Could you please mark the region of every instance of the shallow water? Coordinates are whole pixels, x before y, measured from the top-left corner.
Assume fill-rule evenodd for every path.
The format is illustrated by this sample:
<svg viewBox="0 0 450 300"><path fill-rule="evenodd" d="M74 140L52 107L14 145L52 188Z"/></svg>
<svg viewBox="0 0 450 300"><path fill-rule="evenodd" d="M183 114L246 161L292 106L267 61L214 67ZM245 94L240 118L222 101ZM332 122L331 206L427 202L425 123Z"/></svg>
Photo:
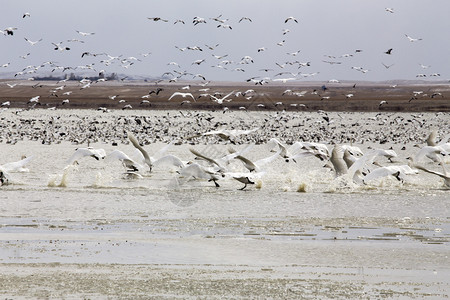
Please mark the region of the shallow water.
<svg viewBox="0 0 450 300"><path fill-rule="evenodd" d="M79 160L79 165L68 170L62 186L61 182L67 160L78 146L65 141L57 144L45 145L38 142L24 140L13 144L0 143L1 163L19 160L21 155L34 156L28 166L29 172L10 174L10 185L0 186L0 263L74 263L182 265L243 265L248 267L277 268L300 265L322 272L320 268L369 268L373 270L392 270L391 274L408 270L411 280L426 283L431 272L439 272L434 281L449 286L450 270L450 195L440 179L432 175L423 173L409 176L404 183L388 177L362 186L337 178L317 158L307 158L296 164L277 159L267 168L267 172L257 185L249 185L244 191L238 190L244 185L232 179L219 179L220 188L216 188L213 183L201 180L177 181L178 175L172 167L160 167L140 179L124 179L124 169L118 161L97 160L87 157ZM179 156L183 160L193 160L190 147L202 152L217 153L227 151L228 144L219 142L213 145L192 145L184 144L170 147L169 153ZM399 155L397 164L404 163L406 157L414 154L418 149L409 143L404 151L401 144L379 145L366 143L358 145L364 151L373 145L387 150L391 145ZM136 153L132 145L93 143L92 147L105 149L107 153L118 148L132 156ZM265 144L256 146L246 155L254 159L271 155ZM151 154L165 144L159 142L145 147ZM243 171L240 162L232 162L231 169ZM238 150L245 145L234 145ZM298 192L300 185L305 192Z"/></svg>

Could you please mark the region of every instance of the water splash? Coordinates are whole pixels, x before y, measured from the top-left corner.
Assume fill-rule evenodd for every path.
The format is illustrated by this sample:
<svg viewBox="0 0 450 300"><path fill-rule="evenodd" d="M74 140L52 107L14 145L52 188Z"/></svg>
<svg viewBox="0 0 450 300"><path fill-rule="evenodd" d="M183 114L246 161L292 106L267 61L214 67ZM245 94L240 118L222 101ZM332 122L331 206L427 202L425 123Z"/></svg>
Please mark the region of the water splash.
<svg viewBox="0 0 450 300"><path fill-rule="evenodd" d="M78 169L77 165L76 165L71 164L66 166L63 170L63 174L50 175L49 181L47 185L49 187L67 187L67 185L69 181L69 176L72 171L77 171ZM58 183L59 180L59 185Z"/></svg>
<svg viewBox="0 0 450 300"><path fill-rule="evenodd" d="M307 192L307 184L305 183L300 183L298 187L297 188L297 192L301 192L303 193Z"/></svg>

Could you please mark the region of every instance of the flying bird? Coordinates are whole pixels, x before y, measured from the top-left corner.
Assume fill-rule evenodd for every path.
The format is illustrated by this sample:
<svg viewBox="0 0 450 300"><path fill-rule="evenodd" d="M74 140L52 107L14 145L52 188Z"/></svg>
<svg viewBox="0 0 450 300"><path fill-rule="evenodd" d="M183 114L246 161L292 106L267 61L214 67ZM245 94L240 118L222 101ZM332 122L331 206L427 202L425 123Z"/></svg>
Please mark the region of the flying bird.
<svg viewBox="0 0 450 300"><path fill-rule="evenodd" d="M182 168L179 172L180 176L185 180L187 180L191 177L195 178L196 179L203 179L214 182L214 183L216 187L220 187L220 186L217 182L220 178L220 177L216 172L212 171L207 168L200 165L196 163L194 163Z"/></svg>
<svg viewBox="0 0 450 300"><path fill-rule="evenodd" d="M248 171L253 172L259 172L263 171L262 167L276 159L280 154L282 150L281 147L276 153L268 157L263 158L258 160L254 162L241 155L238 155L234 158L240 160Z"/></svg>
<svg viewBox="0 0 450 300"><path fill-rule="evenodd" d="M248 22L252 22L252 21L249 17L243 17L238 21L239 23L245 20L250 21Z"/></svg>
<svg viewBox="0 0 450 300"><path fill-rule="evenodd" d="M397 180L403 182L406 177L406 175L410 175L417 174L418 172L407 165L395 165L397 166L380 167L373 170L362 178L363 182L365 183L368 181L376 179L382 177L390 176L394 176Z"/></svg>
<svg viewBox="0 0 450 300"><path fill-rule="evenodd" d="M193 22L194 26L199 24L202 23L206 24L206 20L203 18L195 16L193 19Z"/></svg>
<svg viewBox="0 0 450 300"><path fill-rule="evenodd" d="M159 95L160 92L164 90L165 89L159 88L155 89L157 90L153 90L149 91L149 95L153 94L154 93L157 95Z"/></svg>
<svg viewBox="0 0 450 300"><path fill-rule="evenodd" d="M295 17L289 16L291 17L286 18L284 22L285 23L286 23L291 20L297 23L298 23L298 22Z"/></svg>
<svg viewBox="0 0 450 300"><path fill-rule="evenodd" d="M89 33L85 32L83 32L76 30L76 32L83 36L88 36L96 34L93 32Z"/></svg>
<svg viewBox="0 0 450 300"><path fill-rule="evenodd" d="M391 48L389 49L383 53L390 55L392 54L392 52L393 48Z"/></svg>
<svg viewBox="0 0 450 300"><path fill-rule="evenodd" d="M6 28L2 31L6 32L6 35L12 35L10 36L14 35L14 31L19 29L15 27L9 27L7 28Z"/></svg>
<svg viewBox="0 0 450 300"><path fill-rule="evenodd" d="M166 159L166 157L162 155L168 150L170 146L172 146L173 142L170 143L165 146L155 153L153 157L151 157L145 149L141 146L139 142L135 136L128 132L127 135L130 141L133 145L139 152L141 155L142 159L142 163L147 165L149 167L149 171L151 172L154 165L158 163L160 161ZM172 160L172 164L176 165L176 164L174 159L170 159L168 160ZM156 157L161 157L157 159L156 158Z"/></svg>
<svg viewBox="0 0 450 300"><path fill-rule="evenodd" d="M38 103L40 96L36 96L32 98L27 102L27 104L32 103Z"/></svg>
<svg viewBox="0 0 450 300"><path fill-rule="evenodd" d="M122 162L123 166L126 168L127 172L130 171L136 172L143 168L143 166L136 162L123 152L119 150L114 150L106 156L106 160L115 159L116 159Z"/></svg>
<svg viewBox="0 0 450 300"><path fill-rule="evenodd" d="M29 156L31 157L25 157L20 160L21 161L12 162L1 165L0 166L0 171L7 174L7 173L12 172L26 172L30 171L26 168L24 168L25 165L31 161L33 156Z"/></svg>
<svg viewBox="0 0 450 300"><path fill-rule="evenodd" d="M168 101L169 101L173 98L177 96L180 96L184 98L189 97L190 97L195 101L196 101L193 95L191 94L193 93L184 93L180 92L176 92L174 93L169 97Z"/></svg>
<svg viewBox="0 0 450 300"><path fill-rule="evenodd" d="M216 27L219 28L220 27L232 30L232 29L231 25L227 24L220 24Z"/></svg>
<svg viewBox="0 0 450 300"><path fill-rule="evenodd" d="M191 64L195 64L199 65L204 62L205 62L205 59L199 59L201 60L196 60Z"/></svg>
<svg viewBox="0 0 450 300"><path fill-rule="evenodd" d="M302 50L297 50L297 51L290 53L285 53L292 56L294 56L298 55L301 51Z"/></svg>
<svg viewBox="0 0 450 300"><path fill-rule="evenodd" d="M24 37L25 40L32 46L33 46L43 40L42 39L42 38L37 41L32 41Z"/></svg>
<svg viewBox="0 0 450 300"><path fill-rule="evenodd" d="M80 159L81 158L88 156L95 158L97 160L103 159L106 157L106 153L104 149L98 148L100 149L95 149L91 147L87 147L89 148L80 148L76 149L75 153L67 160L67 164L70 165L74 163Z"/></svg>
<svg viewBox="0 0 450 300"><path fill-rule="evenodd" d="M147 17L147 19L152 20L156 22L157 21L168 22L168 20L160 18L161 17Z"/></svg>
<svg viewBox="0 0 450 300"><path fill-rule="evenodd" d="M235 92L233 91L229 93L225 96L221 98L218 98L213 95L210 95L210 97L212 97L214 102L218 103L219 104L223 104L224 101L226 101L230 102L232 100L230 99L231 100L226 100L226 98L227 98Z"/></svg>
<svg viewBox="0 0 450 300"><path fill-rule="evenodd" d="M422 38L413 38L410 36L406 34L405 35L410 42L416 42L422 40Z"/></svg>
<svg viewBox="0 0 450 300"><path fill-rule="evenodd" d="M70 50L70 47L65 47L61 46L62 42L58 43L51 43L55 46L54 50L57 50L62 52L63 51Z"/></svg>
<svg viewBox="0 0 450 300"><path fill-rule="evenodd" d="M31 53L27 53L27 54L20 56L20 58L25 59L30 55L31 55Z"/></svg>

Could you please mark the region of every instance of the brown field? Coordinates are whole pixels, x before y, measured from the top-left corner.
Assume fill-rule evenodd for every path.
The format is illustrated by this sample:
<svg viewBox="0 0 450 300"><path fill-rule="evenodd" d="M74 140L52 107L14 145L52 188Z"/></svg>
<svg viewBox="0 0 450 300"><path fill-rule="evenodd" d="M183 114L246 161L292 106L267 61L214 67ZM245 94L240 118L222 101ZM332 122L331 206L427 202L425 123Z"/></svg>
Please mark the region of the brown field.
<svg viewBox="0 0 450 300"><path fill-rule="evenodd" d="M168 102L168 98L176 91L191 92L196 98L202 93L198 90L204 88L193 82L187 82L171 84L157 84L141 81L93 83L90 88L81 89L81 84L75 81L62 83L51 81L36 82L32 81L6 80L0 80L0 102L11 101L11 107L18 108L29 108L28 100L39 95L41 107L50 107L75 109L104 107L110 109L122 109L125 104L130 104L133 109L191 109L220 110L226 107L230 109L238 109L242 107L251 110L290 110L315 111L319 110L330 111L393 111L416 112L450 112L450 85L443 83L420 83L416 84L408 83L399 84L394 88L387 83L380 83L360 82L353 87L354 83L326 83L327 91L321 91L322 82L303 82L292 85L269 84L261 86L242 83L227 83L223 82L211 83L206 87L211 89L207 93L220 92L223 96L231 91L244 92L249 89L255 90L254 96L249 100L242 96L237 97L231 96L232 101L218 104L205 97L200 98L195 101L187 98L177 97ZM159 87L164 90L158 95L152 94L149 99L150 103L141 104L142 96ZM288 95L282 95L287 88L295 92L307 91L304 96ZM52 93L52 90L65 84L65 89ZM6 83L18 83L14 88L10 88ZM69 99L70 103L62 105L62 99ZM424 91L420 95L413 97L415 91ZM108 99L112 95L120 95L114 100ZM68 91L74 91L70 96L62 94ZM180 89L187 85L191 86L189 90ZM355 95L350 98L344 96L350 93ZM120 98L127 101L123 103L119 103ZM190 103L181 103L185 100L190 100ZM379 106L383 100L388 103ZM323 100L322 97L331 97ZM277 101L283 104L276 105Z"/></svg>

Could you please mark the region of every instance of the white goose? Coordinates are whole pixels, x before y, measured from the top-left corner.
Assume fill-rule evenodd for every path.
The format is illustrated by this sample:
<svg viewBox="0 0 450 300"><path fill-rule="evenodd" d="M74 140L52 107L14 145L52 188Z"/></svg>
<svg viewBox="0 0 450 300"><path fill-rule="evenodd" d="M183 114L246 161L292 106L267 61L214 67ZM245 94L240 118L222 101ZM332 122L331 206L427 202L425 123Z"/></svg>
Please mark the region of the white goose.
<svg viewBox="0 0 450 300"><path fill-rule="evenodd" d="M23 38L32 46L33 46L43 40L42 38L37 41L32 41L28 39L25 37Z"/></svg>
<svg viewBox="0 0 450 300"><path fill-rule="evenodd" d="M230 99L231 100L226 100L228 97L234 93L234 91L233 91L229 93L225 96L221 98L218 98L213 95L210 95L211 98L213 98L213 101L219 104L223 104L224 101L226 101L230 102L232 100Z"/></svg>
<svg viewBox="0 0 450 300"><path fill-rule="evenodd" d="M155 157L160 157L168 150L170 146L172 146L173 142L170 143L164 147L154 154L154 157L151 157L150 156L146 150L140 145L136 137L130 133L127 133L128 137L130 141L133 145L141 154L143 158L143 163L144 163L149 167L149 171L151 172L154 164L157 160Z"/></svg>
<svg viewBox="0 0 450 300"><path fill-rule="evenodd" d="M103 159L106 157L106 153L104 149L100 148L99 149L95 149L91 147L87 147L89 148L80 148L76 149L75 153L67 160L67 164L69 165L73 164L79 160L79 159L87 156L95 158L97 160Z"/></svg>
<svg viewBox="0 0 450 300"><path fill-rule="evenodd" d="M29 163L32 159L32 156L28 157L26 157L20 160L21 161L12 162L1 165L0 166L0 171L5 172L3 173L16 172L26 172L30 171L26 168L24 168L25 165Z"/></svg>
<svg viewBox="0 0 450 300"><path fill-rule="evenodd" d="M168 101L169 101L173 98L177 96L180 96L184 98L189 97L190 97L195 101L196 101L195 97L191 94L193 93L184 93L180 92L176 92L174 93L169 97Z"/></svg>
<svg viewBox="0 0 450 300"><path fill-rule="evenodd" d="M106 156L107 161L108 160L112 159L116 159L122 162L127 171L131 171L136 172L144 168L143 167L143 166L139 164L132 159L126 154L123 152L119 150L114 150Z"/></svg>
<svg viewBox="0 0 450 300"><path fill-rule="evenodd" d="M406 175L418 174L418 171L411 168L410 166L406 165L400 165L398 166L379 167L373 170L368 174L363 177L362 181L365 183L372 180L382 177L390 176L391 175L395 177L398 180L402 182L406 179Z"/></svg>

